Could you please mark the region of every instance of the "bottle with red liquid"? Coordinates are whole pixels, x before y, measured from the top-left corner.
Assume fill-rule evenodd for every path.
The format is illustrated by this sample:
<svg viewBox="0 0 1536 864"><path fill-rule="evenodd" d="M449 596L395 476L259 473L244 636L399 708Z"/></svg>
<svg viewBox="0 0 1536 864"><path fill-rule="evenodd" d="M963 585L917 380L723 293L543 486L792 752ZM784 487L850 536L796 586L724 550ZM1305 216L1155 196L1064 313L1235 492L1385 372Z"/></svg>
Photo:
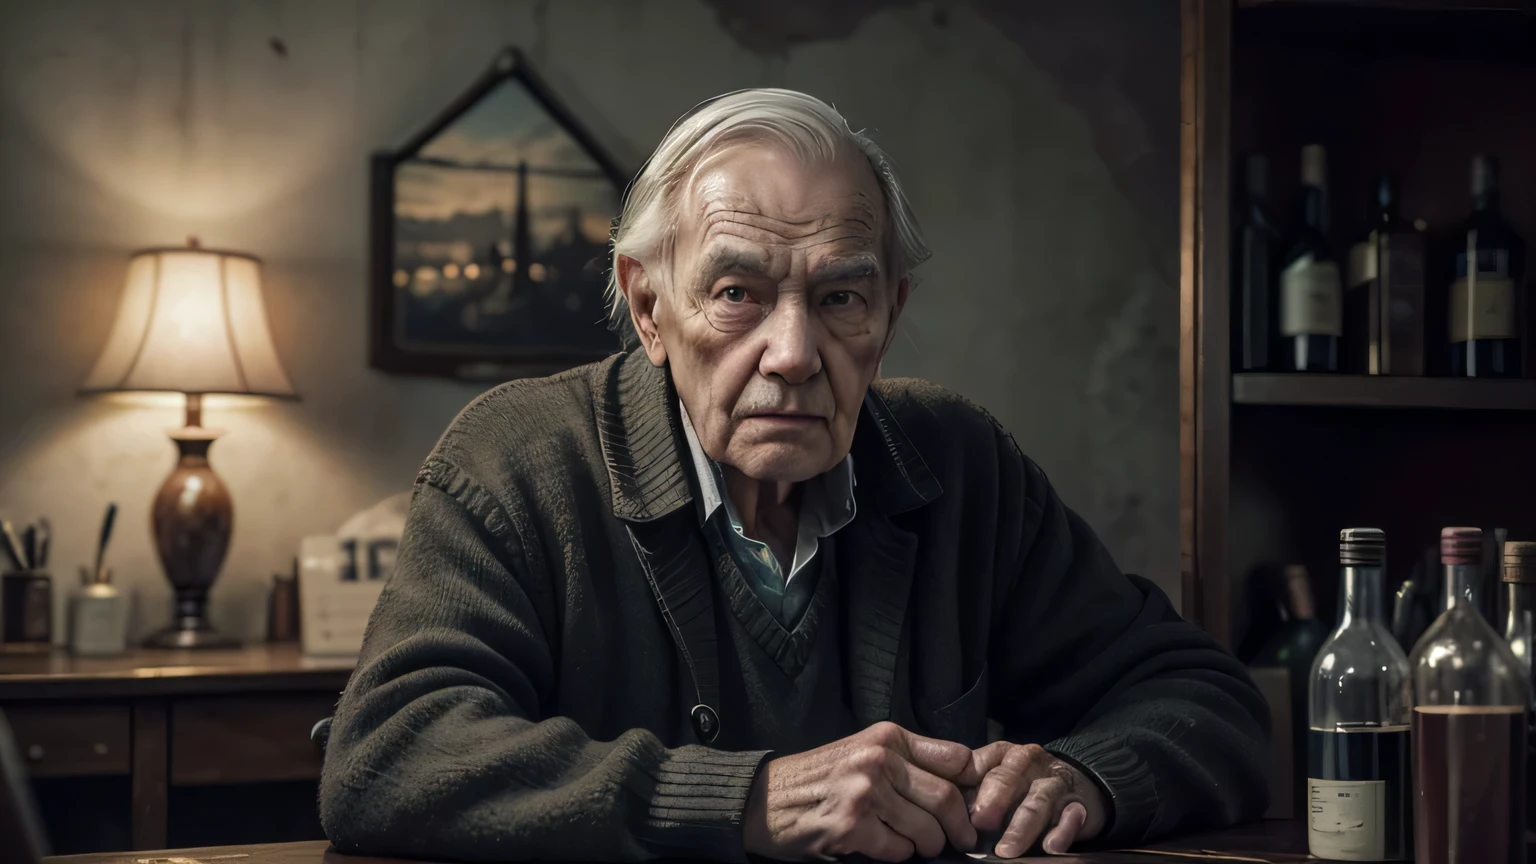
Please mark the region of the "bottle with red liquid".
<svg viewBox="0 0 1536 864"><path fill-rule="evenodd" d="M1444 528L1440 538L1447 610L1425 631L1410 656L1415 702L1412 718L1413 769L1415 788L1415 861L1424 864L1526 864L1524 824L1526 720L1530 696L1524 668L1505 641L1483 617L1470 598L1481 574L1482 533L1478 528Z"/></svg>

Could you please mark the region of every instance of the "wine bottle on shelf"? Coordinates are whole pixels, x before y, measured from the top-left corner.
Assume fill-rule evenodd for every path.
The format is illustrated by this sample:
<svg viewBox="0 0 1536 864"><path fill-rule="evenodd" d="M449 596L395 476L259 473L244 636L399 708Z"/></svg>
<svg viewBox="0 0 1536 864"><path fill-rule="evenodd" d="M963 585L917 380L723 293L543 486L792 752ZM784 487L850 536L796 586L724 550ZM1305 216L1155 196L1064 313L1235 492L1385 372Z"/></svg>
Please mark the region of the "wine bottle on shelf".
<svg viewBox="0 0 1536 864"><path fill-rule="evenodd" d="M1329 628L1317 618L1315 600L1307 568L1301 565L1289 565L1283 569L1289 617L1259 651L1251 665L1258 667L1278 667L1287 670L1291 707L1289 723L1292 752L1291 780L1286 785L1295 792L1293 805L1305 807L1303 778L1307 777L1307 713L1310 673L1318 650L1329 634Z"/></svg>
<svg viewBox="0 0 1536 864"><path fill-rule="evenodd" d="M1475 861L1484 864L1526 864L1524 823L1526 729L1530 690L1524 669L1508 645L1468 600L1479 576L1483 533L1477 528L1444 528L1441 534L1446 610L1424 633L1410 655L1415 703L1412 718L1413 770L1417 792L1415 814L1415 861L1419 864L1452 864Z"/></svg>
<svg viewBox="0 0 1536 864"><path fill-rule="evenodd" d="M1317 618L1315 598L1307 568L1302 565L1289 565L1283 569L1289 618L1258 653L1253 664L1260 666L1284 666L1292 669L1294 682L1304 682L1319 648L1330 632L1328 627ZM1295 704L1299 707L1305 704L1305 691Z"/></svg>
<svg viewBox="0 0 1536 864"><path fill-rule="evenodd" d="M1400 216L1398 187L1393 178L1383 174L1373 186L1369 235L1350 249L1345 317L1345 341L1348 370L1365 374L1419 376L1425 373L1425 242L1421 231Z"/></svg>
<svg viewBox="0 0 1536 864"><path fill-rule="evenodd" d="M1536 648L1536 542L1506 541L1503 545L1502 578L1506 591L1506 617L1504 634L1512 652L1521 663L1533 696L1532 711L1536 711L1536 661ZM1536 731L1533 727L1532 716L1528 716L1525 753L1526 769L1526 825L1536 825L1536 795L1530 787L1536 782Z"/></svg>
<svg viewBox="0 0 1536 864"><path fill-rule="evenodd" d="M1408 659L1387 628L1385 610L1385 534L1377 528L1349 528L1340 533L1341 596L1339 625L1320 647L1310 675L1307 790L1309 851L1314 857L1343 861L1405 860L1412 856L1410 749L1411 682Z"/></svg>
<svg viewBox="0 0 1536 864"><path fill-rule="evenodd" d="M1454 278L1449 291L1450 372L1453 376L1509 378L1522 375L1521 353L1524 262L1524 243L1499 213L1498 200L1497 165L1489 156L1477 155L1472 162L1473 209L1454 256Z"/></svg>
<svg viewBox="0 0 1536 864"><path fill-rule="evenodd" d="M1326 152L1322 146L1313 144L1302 149L1302 213L1280 274L1280 331L1290 356L1289 368L1298 371L1335 372L1338 367L1338 345L1343 326L1341 274L1326 239L1327 213Z"/></svg>
<svg viewBox="0 0 1536 864"><path fill-rule="evenodd" d="M1276 290L1275 281L1279 233L1268 211L1268 161L1265 156L1254 154L1245 161L1245 199L1233 246L1235 254L1233 273L1235 277L1238 345L1237 367L1241 371L1264 371L1272 368L1278 333L1275 321Z"/></svg>
<svg viewBox="0 0 1536 864"><path fill-rule="evenodd" d="M1506 590L1508 612L1505 624L1504 635L1514 654L1524 666L1529 682L1536 685L1533 675L1533 653L1536 649L1536 542L1508 541L1504 545L1504 555L1502 579Z"/></svg>

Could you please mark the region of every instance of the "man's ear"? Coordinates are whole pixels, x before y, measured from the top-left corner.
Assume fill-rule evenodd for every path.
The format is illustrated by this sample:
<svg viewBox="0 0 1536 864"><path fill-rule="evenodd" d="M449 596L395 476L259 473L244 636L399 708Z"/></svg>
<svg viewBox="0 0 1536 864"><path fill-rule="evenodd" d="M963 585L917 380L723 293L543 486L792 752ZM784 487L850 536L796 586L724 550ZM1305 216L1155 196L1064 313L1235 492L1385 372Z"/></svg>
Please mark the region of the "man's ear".
<svg viewBox="0 0 1536 864"><path fill-rule="evenodd" d="M651 281L643 264L631 257L620 254L617 258L617 276L620 289L624 296L634 328L648 357L655 366L663 366L666 361L666 350L660 336L656 318L658 307L658 297L655 284Z"/></svg>
<svg viewBox="0 0 1536 864"><path fill-rule="evenodd" d="M910 294L911 286L910 274L902 277L897 286L895 300L890 311L887 336L881 351L882 359L894 341L898 321Z"/></svg>

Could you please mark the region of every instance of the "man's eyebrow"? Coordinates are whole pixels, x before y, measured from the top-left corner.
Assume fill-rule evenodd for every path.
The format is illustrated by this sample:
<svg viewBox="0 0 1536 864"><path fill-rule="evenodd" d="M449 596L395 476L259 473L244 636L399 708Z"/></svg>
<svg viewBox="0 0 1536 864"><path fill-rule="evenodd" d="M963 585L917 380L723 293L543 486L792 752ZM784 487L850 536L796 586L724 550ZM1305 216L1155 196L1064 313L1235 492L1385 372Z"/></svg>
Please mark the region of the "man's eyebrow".
<svg viewBox="0 0 1536 864"><path fill-rule="evenodd" d="M768 270L768 257L766 253L755 253L738 248L722 247L706 253L699 269L699 283L705 286L721 276L733 273L748 275L761 275Z"/></svg>
<svg viewBox="0 0 1536 864"><path fill-rule="evenodd" d="M879 276L880 270L878 259L872 253L832 259L819 264L809 276L809 281L815 283L827 283L867 278L875 278Z"/></svg>

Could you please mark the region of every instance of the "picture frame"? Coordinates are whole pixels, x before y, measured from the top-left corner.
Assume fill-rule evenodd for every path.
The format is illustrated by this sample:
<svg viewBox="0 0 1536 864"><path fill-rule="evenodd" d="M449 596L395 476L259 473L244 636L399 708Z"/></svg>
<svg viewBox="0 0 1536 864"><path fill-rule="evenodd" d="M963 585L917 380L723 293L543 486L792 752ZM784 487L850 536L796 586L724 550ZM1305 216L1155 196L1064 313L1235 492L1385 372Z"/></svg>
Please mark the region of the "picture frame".
<svg viewBox="0 0 1536 864"><path fill-rule="evenodd" d="M607 279L609 229L619 210L628 175L515 48L508 47L466 91L399 149L374 153L370 166L369 366L391 373L489 380L547 375L618 352L619 338L607 330L604 294Z"/></svg>

